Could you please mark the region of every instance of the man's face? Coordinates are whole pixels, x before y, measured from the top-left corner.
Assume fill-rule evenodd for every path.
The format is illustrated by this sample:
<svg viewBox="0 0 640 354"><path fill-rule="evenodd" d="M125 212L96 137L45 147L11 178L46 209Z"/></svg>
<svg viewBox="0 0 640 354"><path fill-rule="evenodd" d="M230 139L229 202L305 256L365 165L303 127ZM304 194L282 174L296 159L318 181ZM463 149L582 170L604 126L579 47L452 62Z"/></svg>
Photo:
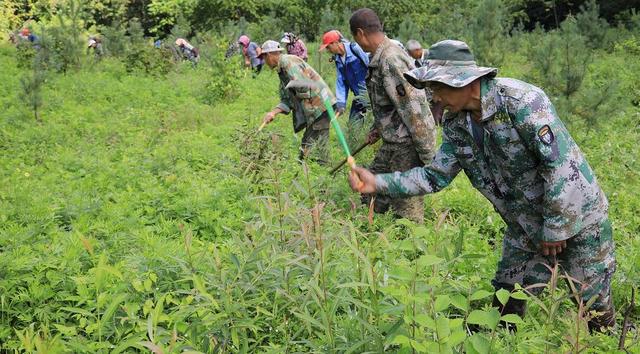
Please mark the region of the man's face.
<svg viewBox="0 0 640 354"><path fill-rule="evenodd" d="M429 85L433 93L433 98L434 102L439 103L447 110L450 112L457 113L465 109L470 98L470 85L460 88L456 88L437 82L435 82Z"/></svg>
<svg viewBox="0 0 640 354"><path fill-rule="evenodd" d="M266 64L272 69L276 67L278 63L280 54L279 52L273 52L269 53L266 53L264 57L265 59Z"/></svg>
<svg viewBox="0 0 640 354"><path fill-rule="evenodd" d="M370 52L375 51L373 50L377 48L371 48L370 43L363 29L358 28L355 33L353 32L352 31L352 35L354 39L362 49L366 52Z"/></svg>
<svg viewBox="0 0 640 354"><path fill-rule="evenodd" d="M338 54L341 55L340 44L339 42L332 42L326 47L329 52L334 55Z"/></svg>
<svg viewBox="0 0 640 354"><path fill-rule="evenodd" d="M415 59L421 59L423 54L423 49L414 49L409 51L410 56Z"/></svg>

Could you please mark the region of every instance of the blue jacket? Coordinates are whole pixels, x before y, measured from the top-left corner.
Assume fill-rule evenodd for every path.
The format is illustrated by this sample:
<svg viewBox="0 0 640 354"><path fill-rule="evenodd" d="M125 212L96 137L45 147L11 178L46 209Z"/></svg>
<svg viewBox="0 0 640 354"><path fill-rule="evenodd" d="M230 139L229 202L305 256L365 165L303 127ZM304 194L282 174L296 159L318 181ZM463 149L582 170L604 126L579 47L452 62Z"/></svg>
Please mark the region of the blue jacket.
<svg viewBox="0 0 640 354"><path fill-rule="evenodd" d="M334 59L337 71L336 88L337 108L345 108L348 96L348 91L351 90L355 95L359 95L365 87L365 78L367 74L369 61L369 56L359 47L357 43L351 43L343 40L346 53L345 62L343 62L343 58L339 55L334 55Z"/></svg>

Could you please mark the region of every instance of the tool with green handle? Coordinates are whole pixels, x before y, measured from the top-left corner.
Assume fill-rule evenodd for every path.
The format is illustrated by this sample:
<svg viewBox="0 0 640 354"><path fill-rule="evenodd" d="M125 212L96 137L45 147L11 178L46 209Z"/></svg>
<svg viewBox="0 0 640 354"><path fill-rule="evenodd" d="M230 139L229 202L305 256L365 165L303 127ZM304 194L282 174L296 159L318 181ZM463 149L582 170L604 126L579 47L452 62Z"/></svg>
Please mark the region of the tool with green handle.
<svg viewBox="0 0 640 354"><path fill-rule="evenodd" d="M309 80L294 80L289 82L285 88L287 89L302 88L307 88L316 91L322 100L330 119L330 122L334 129L345 154L347 157L347 163L352 170L356 166L355 162L338 121L337 121L335 113L331 104L331 100L326 88L320 87L317 82ZM358 187L362 186L362 181L357 180ZM353 175L355 179L358 176Z"/></svg>

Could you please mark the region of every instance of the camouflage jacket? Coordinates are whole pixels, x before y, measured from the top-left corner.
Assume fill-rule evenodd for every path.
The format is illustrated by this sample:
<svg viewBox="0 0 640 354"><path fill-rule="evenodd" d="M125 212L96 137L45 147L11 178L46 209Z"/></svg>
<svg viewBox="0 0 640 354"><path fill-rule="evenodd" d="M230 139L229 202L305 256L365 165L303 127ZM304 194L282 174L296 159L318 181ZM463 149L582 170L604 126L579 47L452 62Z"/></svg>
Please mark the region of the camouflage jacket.
<svg viewBox="0 0 640 354"><path fill-rule="evenodd" d="M473 185L491 202L510 228L521 231L531 241L545 241L549 242L565 240L574 236L584 228L596 224L607 216L608 203L589 164L562 122L545 93L535 86L513 79L502 78L486 79L481 80L481 99L482 117L479 125L482 129L481 146L474 140L469 113L447 114L443 123L443 142L430 166L410 170L403 173L384 174L376 176L377 192L398 196L422 194L436 192L447 186L462 169Z"/></svg>
<svg viewBox="0 0 640 354"><path fill-rule="evenodd" d="M281 54L277 69L280 80L279 92L281 101L277 107L288 113L293 110L295 114L303 114L307 121L307 126L310 126L326 109L322 100L320 92L316 89L303 88L287 89L285 88L290 81L297 80L310 80L316 82L325 93L329 95L332 106L336 101L335 97L325 82L320 76L309 64L298 57L293 55Z"/></svg>
<svg viewBox="0 0 640 354"><path fill-rule="evenodd" d="M402 49L392 43L389 39L385 38L384 42L379 46L371 58L366 79L366 84L374 117L374 126L380 134L383 141L387 143L412 143L424 163L429 163L435 151L436 133L434 120L430 110L424 90L419 90L410 85L403 76L404 72L414 68L413 61Z"/></svg>

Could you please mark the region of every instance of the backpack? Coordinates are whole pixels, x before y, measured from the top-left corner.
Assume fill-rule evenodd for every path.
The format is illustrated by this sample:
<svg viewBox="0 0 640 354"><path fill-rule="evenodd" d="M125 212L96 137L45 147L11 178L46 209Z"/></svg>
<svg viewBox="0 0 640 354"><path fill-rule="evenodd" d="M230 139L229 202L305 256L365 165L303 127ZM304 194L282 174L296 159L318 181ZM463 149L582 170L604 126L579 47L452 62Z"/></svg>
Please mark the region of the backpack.
<svg viewBox="0 0 640 354"><path fill-rule="evenodd" d="M359 59L362 64L366 67L368 66L366 62L354 48L354 43L350 41L349 46L353 54Z"/></svg>

